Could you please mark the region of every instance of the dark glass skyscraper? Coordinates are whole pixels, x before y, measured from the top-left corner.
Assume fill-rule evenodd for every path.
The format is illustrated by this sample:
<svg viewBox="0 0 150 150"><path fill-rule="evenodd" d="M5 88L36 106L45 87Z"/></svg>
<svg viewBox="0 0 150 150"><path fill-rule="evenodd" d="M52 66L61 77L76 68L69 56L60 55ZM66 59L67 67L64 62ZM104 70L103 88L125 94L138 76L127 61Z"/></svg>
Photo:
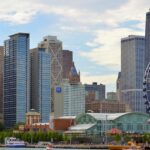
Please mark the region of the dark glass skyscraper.
<svg viewBox="0 0 150 150"><path fill-rule="evenodd" d="M45 48L36 48L31 50L31 108L35 109L36 111L40 113L41 117L41 122L46 123L44 122L49 122L51 109L51 62L50 53L46 51L45 52Z"/></svg>
<svg viewBox="0 0 150 150"><path fill-rule="evenodd" d="M30 68L29 45L29 34L27 33L16 33L18 34L11 35L9 39L4 42L4 122L6 127L8 128L19 122L25 122L25 113L29 110L30 106Z"/></svg>

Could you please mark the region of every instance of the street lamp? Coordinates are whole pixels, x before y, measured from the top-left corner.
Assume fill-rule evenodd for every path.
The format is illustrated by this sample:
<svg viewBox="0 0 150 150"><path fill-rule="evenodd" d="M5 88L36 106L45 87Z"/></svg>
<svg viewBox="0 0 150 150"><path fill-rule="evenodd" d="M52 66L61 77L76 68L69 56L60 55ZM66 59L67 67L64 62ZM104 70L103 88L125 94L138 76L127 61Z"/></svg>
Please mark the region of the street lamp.
<svg viewBox="0 0 150 150"><path fill-rule="evenodd" d="M105 127L105 133L106 145L107 143L107 114L106 114Z"/></svg>

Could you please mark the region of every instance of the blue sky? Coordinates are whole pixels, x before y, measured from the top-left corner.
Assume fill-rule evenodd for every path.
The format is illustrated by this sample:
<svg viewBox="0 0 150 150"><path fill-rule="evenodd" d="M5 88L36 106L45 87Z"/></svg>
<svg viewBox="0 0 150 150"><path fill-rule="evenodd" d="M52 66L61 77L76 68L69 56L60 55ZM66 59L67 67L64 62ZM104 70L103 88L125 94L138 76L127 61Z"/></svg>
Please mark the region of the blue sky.
<svg viewBox="0 0 150 150"><path fill-rule="evenodd" d="M145 14L148 10L150 5L150 0L74 0L76 1L68 0L6 0L1 2L0 9L0 44L3 45L3 41L10 35L17 32L30 32L30 48L36 47L38 43L42 40L43 36L50 35L56 35L59 40L63 41L63 48L71 50L74 52L74 60L78 70L80 70L81 74L81 78L83 83L89 83L96 82L106 84L107 91L116 91L116 83L117 75L120 70L120 39L129 35L130 34L137 34L144 35L145 21Z"/></svg>

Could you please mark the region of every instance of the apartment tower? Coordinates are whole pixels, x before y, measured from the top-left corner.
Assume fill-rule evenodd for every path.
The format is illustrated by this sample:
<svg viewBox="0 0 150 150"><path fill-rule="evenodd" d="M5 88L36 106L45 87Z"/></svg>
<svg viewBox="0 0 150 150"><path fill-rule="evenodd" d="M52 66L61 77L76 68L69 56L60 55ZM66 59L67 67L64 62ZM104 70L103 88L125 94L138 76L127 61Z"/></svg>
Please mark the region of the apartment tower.
<svg viewBox="0 0 150 150"><path fill-rule="evenodd" d="M4 122L6 127L9 128L15 125L16 123L21 122L25 122L25 115L28 111L30 107L30 67L29 46L29 34L27 33L16 33L18 34L11 35L9 39L4 42Z"/></svg>

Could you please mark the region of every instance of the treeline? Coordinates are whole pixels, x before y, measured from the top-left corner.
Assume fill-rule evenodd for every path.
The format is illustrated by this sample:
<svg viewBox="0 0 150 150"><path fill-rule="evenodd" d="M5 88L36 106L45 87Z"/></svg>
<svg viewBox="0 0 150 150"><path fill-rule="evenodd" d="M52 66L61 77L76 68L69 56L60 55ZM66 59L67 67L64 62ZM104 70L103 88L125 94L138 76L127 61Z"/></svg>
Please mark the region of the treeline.
<svg viewBox="0 0 150 150"><path fill-rule="evenodd" d="M61 134L63 133L53 132L45 132L41 131L37 132L33 132L29 131L31 132L18 133L14 133L11 131L3 131L1 132L0 133L0 143L3 144L4 142L5 137L15 137L21 139L19 140L24 140L25 142L32 143L38 143L40 141L45 141L52 142L56 143L61 141L66 142L70 141L69 140L69 137L65 135Z"/></svg>

